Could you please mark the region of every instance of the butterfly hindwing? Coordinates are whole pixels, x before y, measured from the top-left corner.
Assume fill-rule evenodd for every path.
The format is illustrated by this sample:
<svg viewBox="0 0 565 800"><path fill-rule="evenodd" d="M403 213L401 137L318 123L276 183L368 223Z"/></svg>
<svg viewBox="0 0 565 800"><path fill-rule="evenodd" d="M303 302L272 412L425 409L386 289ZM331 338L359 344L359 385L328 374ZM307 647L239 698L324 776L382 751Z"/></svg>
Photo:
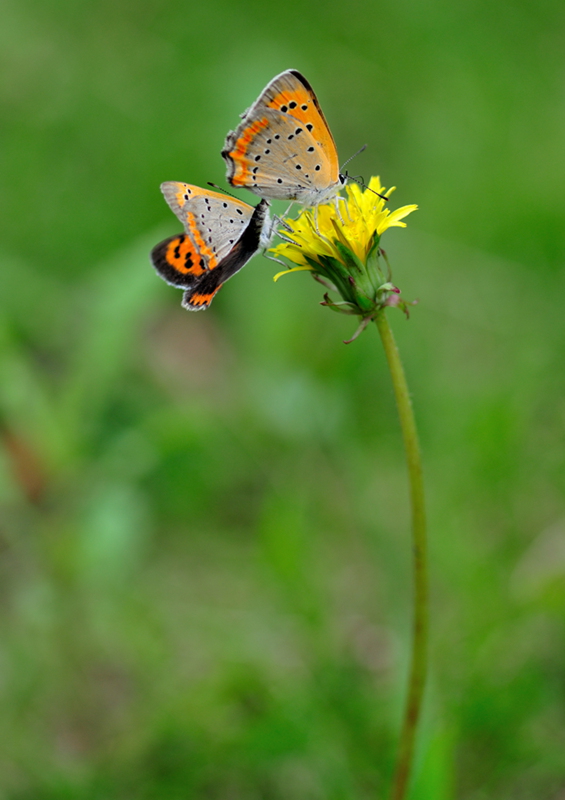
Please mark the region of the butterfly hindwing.
<svg viewBox="0 0 565 800"><path fill-rule="evenodd" d="M184 233L169 237L154 247L151 253L151 259L155 268L162 278L170 284L185 289L192 287L195 283L207 270L206 261L197 249L188 234Z"/></svg>

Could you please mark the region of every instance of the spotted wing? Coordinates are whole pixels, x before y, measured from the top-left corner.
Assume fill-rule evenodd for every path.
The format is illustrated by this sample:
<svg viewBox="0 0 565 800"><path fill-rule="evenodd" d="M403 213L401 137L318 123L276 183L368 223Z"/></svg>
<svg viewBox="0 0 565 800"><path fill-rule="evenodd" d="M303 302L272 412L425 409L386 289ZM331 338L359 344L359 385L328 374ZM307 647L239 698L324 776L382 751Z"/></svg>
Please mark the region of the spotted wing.
<svg viewBox="0 0 565 800"><path fill-rule="evenodd" d="M263 199L254 210L250 207L252 212L247 224L239 236L220 259L209 266L194 243L189 233L172 236L157 245L151 253L151 260L156 270L168 283L185 289L182 305L189 310L201 310L208 308L213 298L224 282L238 272L265 243L265 231L270 232L272 227L269 217L269 202Z"/></svg>
<svg viewBox="0 0 565 800"><path fill-rule="evenodd" d="M265 243L265 229L272 230L269 215L269 204L267 200L262 200L254 209L250 220L242 235L229 252L227 256L219 263L216 269L208 271L197 283L193 288L185 292L182 303L184 307L190 310L201 310L208 307L216 293L227 280L243 268Z"/></svg>
<svg viewBox="0 0 565 800"><path fill-rule="evenodd" d="M263 197L299 200L306 204L318 204L333 196L341 185L337 152L333 138L317 99L310 85L297 70L287 70L271 81L251 108L246 111L238 128L228 134L222 154L227 164L227 176L232 186L245 187Z"/></svg>
<svg viewBox="0 0 565 800"><path fill-rule="evenodd" d="M188 289L194 286L202 276L208 272L207 260L203 257L191 238L187 233L183 233L169 237L154 247L151 253L151 260L156 270L167 283L181 288Z"/></svg>
<svg viewBox="0 0 565 800"><path fill-rule="evenodd" d="M161 190L171 209L182 223L185 229L204 259L207 269L214 269L229 252L251 219L254 210L252 206L229 196L185 183L172 181L161 184Z"/></svg>

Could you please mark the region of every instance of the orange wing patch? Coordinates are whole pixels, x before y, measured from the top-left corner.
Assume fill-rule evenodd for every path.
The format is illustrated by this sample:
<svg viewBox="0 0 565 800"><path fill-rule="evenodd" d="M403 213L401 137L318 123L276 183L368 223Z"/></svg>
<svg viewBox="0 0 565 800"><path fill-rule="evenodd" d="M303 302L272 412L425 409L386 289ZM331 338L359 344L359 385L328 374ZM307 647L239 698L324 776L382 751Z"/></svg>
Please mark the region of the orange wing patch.
<svg viewBox="0 0 565 800"><path fill-rule="evenodd" d="M321 146L329 162L333 180L337 180L339 169L336 146L332 135L315 95L303 87L291 90L284 90L279 93L268 103L269 107L291 116L301 122Z"/></svg>
<svg viewBox="0 0 565 800"><path fill-rule="evenodd" d="M195 218L193 214L188 213L186 219L187 224L197 246L199 254L206 258L207 265L207 269L210 270L216 267L218 262L212 250L203 238Z"/></svg>
<svg viewBox="0 0 565 800"><path fill-rule="evenodd" d="M247 154L250 144L258 133L269 124L267 118L262 118L255 121L242 131L241 136L237 139L234 149L228 154L234 163L234 172L229 181L235 186L246 186L249 181L250 171L248 166L250 162L247 158Z"/></svg>
<svg viewBox="0 0 565 800"><path fill-rule="evenodd" d="M268 107L290 114L304 123L309 121L314 121L312 118L318 110L317 104L310 94L304 89L297 89L292 91L288 90L283 90L278 94L268 103Z"/></svg>
<svg viewBox="0 0 565 800"><path fill-rule="evenodd" d="M198 293L196 292L190 295L186 299L186 303L191 310L198 310L206 308L210 305L214 296L221 287L221 283L214 291L207 293Z"/></svg>
<svg viewBox="0 0 565 800"><path fill-rule="evenodd" d="M182 234L171 239L168 243L164 256L166 263L176 271L184 275L192 275L196 277L201 275L206 272L205 263L196 249L188 236Z"/></svg>
<svg viewBox="0 0 565 800"><path fill-rule="evenodd" d="M187 234L178 234L170 237L156 245L151 252L151 260L155 268L164 280L172 285L187 289L191 287L204 275L208 273L205 259L200 254Z"/></svg>

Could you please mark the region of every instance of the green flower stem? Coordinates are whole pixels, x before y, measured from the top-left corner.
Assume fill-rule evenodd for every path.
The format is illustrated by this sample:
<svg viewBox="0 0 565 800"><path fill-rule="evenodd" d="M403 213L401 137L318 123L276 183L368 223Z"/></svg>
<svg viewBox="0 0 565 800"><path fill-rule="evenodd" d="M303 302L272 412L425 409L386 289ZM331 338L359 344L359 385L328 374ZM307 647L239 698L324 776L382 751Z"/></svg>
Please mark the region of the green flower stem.
<svg viewBox="0 0 565 800"><path fill-rule="evenodd" d="M412 521L413 553L414 607L412 635L412 653L407 696L396 767L390 800L402 800L406 797L414 755L417 728L421 710L427 672L428 628L428 588L425 501L420 451L414 414L404 371L396 343L383 309L375 318L390 370L403 437L409 477Z"/></svg>

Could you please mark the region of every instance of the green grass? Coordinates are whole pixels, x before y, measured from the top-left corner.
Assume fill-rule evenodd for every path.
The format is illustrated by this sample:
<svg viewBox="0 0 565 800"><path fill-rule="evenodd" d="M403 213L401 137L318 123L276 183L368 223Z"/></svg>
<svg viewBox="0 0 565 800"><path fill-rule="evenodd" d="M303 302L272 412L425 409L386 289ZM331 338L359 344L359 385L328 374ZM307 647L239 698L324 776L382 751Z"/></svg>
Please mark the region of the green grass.
<svg viewBox="0 0 565 800"><path fill-rule="evenodd" d="M403 294L420 299L409 320L389 314L405 363L421 433L428 493L432 579L432 667L412 800L557 800L565 788L565 541L564 210L563 4L555 2L344 4L202 4L7 0L1 29L2 181L0 268L0 798L8 800L229 800L361 800L385 796L393 765L405 683L411 595L406 474L392 393L376 330L345 347L356 323L320 308L321 288L303 273L272 284L275 265L258 257L227 285L204 315L183 312L179 293L156 278L147 258L151 246L177 227L157 188L162 180L223 181L222 138L272 75L290 66L302 70L315 87L344 159L368 142L351 170L398 185L393 204L419 203L406 231L390 231L384 243Z"/></svg>

